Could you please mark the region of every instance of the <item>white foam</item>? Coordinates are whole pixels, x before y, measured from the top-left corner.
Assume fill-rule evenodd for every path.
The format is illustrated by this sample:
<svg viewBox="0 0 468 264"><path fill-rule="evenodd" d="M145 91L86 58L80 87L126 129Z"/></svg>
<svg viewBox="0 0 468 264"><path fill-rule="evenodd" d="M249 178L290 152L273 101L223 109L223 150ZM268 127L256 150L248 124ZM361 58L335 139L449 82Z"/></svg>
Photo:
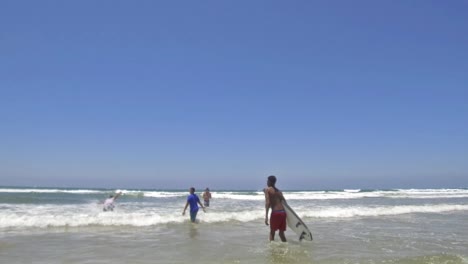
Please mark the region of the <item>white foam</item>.
<svg viewBox="0 0 468 264"><path fill-rule="evenodd" d="M468 198L468 190L464 189L397 189L399 190L391 191L386 193L386 197L393 198L403 198L424 199L450 198Z"/></svg>
<svg viewBox="0 0 468 264"><path fill-rule="evenodd" d="M431 189L421 190L413 189L405 190L403 189L386 191L388 190L363 191L359 189L355 189L349 190L347 189L343 191L284 191L283 194L287 200L325 200L348 199L377 198L401 198L424 199L434 199L457 198L468 198L468 190L460 189ZM264 196L263 192L256 192L252 194L247 194L244 192L212 192L212 197L218 199L249 200L254 201L263 200Z"/></svg>
<svg viewBox="0 0 468 264"><path fill-rule="evenodd" d="M151 208L139 209L133 208L129 209L118 208L113 212L102 212L100 207L95 205L78 206L68 205L56 206L58 205L45 205L39 206L21 205L14 206L3 206L0 216L0 228L16 228L33 227L37 228L62 227L103 226L151 226L172 223L181 223L187 221L189 214L182 216L181 211L182 206L179 210L156 208ZM245 222L252 221L259 218L262 214L263 210L259 209L257 210L247 210L236 212L227 212L223 211L219 212L211 211L205 214L200 210L198 217L201 221L208 222L217 222L238 221Z"/></svg>
<svg viewBox="0 0 468 264"><path fill-rule="evenodd" d="M189 194L188 193L182 192L173 192L155 191L148 191L144 192L144 197L164 198L179 197L185 197Z"/></svg>
<svg viewBox="0 0 468 264"><path fill-rule="evenodd" d="M440 205L409 205L389 206L367 207L362 206L342 207L334 207L318 208L313 210L301 211L303 217L320 218L342 218L365 217L371 217L417 213L442 213L454 211L468 211L468 205L439 204Z"/></svg>
<svg viewBox="0 0 468 264"><path fill-rule="evenodd" d="M50 204L38 205L18 204L20 205L1 204L0 219L0 228L23 228L27 227L34 228L63 227L102 226L153 226L171 223L181 223L187 221L189 212L184 216L180 215L184 205L174 204L168 207L137 207L129 203L125 204L119 203L114 212L102 212L101 207L95 204L75 205L56 205ZM329 206L325 207L304 205L294 205L295 212L306 221L310 218L333 218L350 219L358 217L373 217L419 213L443 213L461 211L468 211L468 205L464 204L409 205L383 206ZM227 207L208 208L206 215L200 210L197 217L201 222L214 223L236 221L243 222L262 221L265 213L262 206L252 205L235 210Z"/></svg>
<svg viewBox="0 0 468 264"><path fill-rule="evenodd" d="M105 191L95 190L79 189L75 190L59 189L36 189L6 188L0 188L0 193L68 193L83 194L98 193L102 193Z"/></svg>
<svg viewBox="0 0 468 264"><path fill-rule="evenodd" d="M356 193L361 191L361 189L344 189L344 192Z"/></svg>
<svg viewBox="0 0 468 264"><path fill-rule="evenodd" d="M400 198L423 199L465 198L468 198L468 189L407 189L362 191L361 189L345 189L342 191L283 191L284 195L287 200L322 200L345 199L378 198ZM75 189L77 190L64 189L18 188L0 188L0 193L60 193L83 194L105 194L115 191L108 190ZM238 192L233 191L231 192L212 192L212 198L217 199L246 200L257 201L264 199L264 193L260 191L258 192L248 193L240 191ZM182 197L187 195L187 192L175 191L151 191L129 190L115 190L124 194L132 196L140 196L156 198L161 198Z"/></svg>
<svg viewBox="0 0 468 264"><path fill-rule="evenodd" d="M242 200L253 200L253 201L257 200L261 200L265 199L264 193L262 192L256 192L253 194L247 194L244 192L211 192L212 194L212 198L215 199L223 199Z"/></svg>

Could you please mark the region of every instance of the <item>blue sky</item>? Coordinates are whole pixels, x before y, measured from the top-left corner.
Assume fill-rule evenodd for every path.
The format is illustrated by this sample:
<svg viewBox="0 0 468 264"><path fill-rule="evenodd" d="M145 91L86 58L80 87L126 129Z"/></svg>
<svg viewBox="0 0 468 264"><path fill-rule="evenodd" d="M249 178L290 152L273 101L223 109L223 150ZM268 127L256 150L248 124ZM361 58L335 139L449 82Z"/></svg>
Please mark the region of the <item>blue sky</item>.
<svg viewBox="0 0 468 264"><path fill-rule="evenodd" d="M186 188L190 186L230 189L261 189L270 173L278 176L278 187L289 189L468 187L468 3L463 1L116 1L1 1L0 9L0 185L78 187Z"/></svg>

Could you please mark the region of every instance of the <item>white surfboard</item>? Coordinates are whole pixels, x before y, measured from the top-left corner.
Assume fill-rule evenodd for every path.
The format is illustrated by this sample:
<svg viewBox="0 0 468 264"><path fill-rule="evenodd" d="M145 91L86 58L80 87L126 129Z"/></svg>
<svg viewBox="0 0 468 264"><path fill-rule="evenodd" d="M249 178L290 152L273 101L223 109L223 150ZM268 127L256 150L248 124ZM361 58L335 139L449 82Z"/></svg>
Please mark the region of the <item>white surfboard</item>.
<svg viewBox="0 0 468 264"><path fill-rule="evenodd" d="M287 216L287 221L288 227L296 233L299 237L299 241L305 240L312 241L312 234L306 225L287 203L284 200L282 203L285 209Z"/></svg>

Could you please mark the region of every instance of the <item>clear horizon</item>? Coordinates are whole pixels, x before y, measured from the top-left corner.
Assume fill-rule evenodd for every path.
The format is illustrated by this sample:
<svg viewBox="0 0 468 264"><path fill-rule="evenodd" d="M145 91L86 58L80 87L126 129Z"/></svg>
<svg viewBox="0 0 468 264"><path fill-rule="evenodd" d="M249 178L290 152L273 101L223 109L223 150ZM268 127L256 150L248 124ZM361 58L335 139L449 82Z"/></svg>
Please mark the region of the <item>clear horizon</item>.
<svg viewBox="0 0 468 264"><path fill-rule="evenodd" d="M467 2L406 1L308 2L285 3L276 1L242 2L169 2L91 1L76 2L3 1L0 12L0 184L5 185L24 186L174 189L185 189L191 186L206 186L217 189L257 189L266 185L266 176L277 175L280 189L468 188L468 33Z"/></svg>

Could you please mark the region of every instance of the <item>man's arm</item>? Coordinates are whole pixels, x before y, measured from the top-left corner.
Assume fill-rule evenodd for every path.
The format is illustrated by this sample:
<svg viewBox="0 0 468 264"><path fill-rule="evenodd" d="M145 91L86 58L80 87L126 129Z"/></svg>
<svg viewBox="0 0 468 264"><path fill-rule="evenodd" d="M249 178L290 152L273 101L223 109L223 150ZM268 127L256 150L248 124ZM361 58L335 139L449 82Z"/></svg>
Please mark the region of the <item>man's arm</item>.
<svg viewBox="0 0 468 264"><path fill-rule="evenodd" d="M189 204L189 202L187 201L183 211L182 215L185 215L185 212Z"/></svg>
<svg viewBox="0 0 468 264"><path fill-rule="evenodd" d="M285 198L284 197L282 192L280 190L280 195L281 193L280 198L281 196L280 200L286 202Z"/></svg>
<svg viewBox="0 0 468 264"><path fill-rule="evenodd" d="M121 197L122 192L117 193L114 197L114 202L120 195Z"/></svg>
<svg viewBox="0 0 468 264"><path fill-rule="evenodd" d="M205 209L205 208L201 203L199 199L198 201L197 201L200 206L203 210L205 212L206 212Z"/></svg>
<svg viewBox="0 0 468 264"><path fill-rule="evenodd" d="M264 189L265 197L265 224L268 225L269 225L268 222L268 214L270 207L270 201L269 188L265 188L267 189Z"/></svg>

